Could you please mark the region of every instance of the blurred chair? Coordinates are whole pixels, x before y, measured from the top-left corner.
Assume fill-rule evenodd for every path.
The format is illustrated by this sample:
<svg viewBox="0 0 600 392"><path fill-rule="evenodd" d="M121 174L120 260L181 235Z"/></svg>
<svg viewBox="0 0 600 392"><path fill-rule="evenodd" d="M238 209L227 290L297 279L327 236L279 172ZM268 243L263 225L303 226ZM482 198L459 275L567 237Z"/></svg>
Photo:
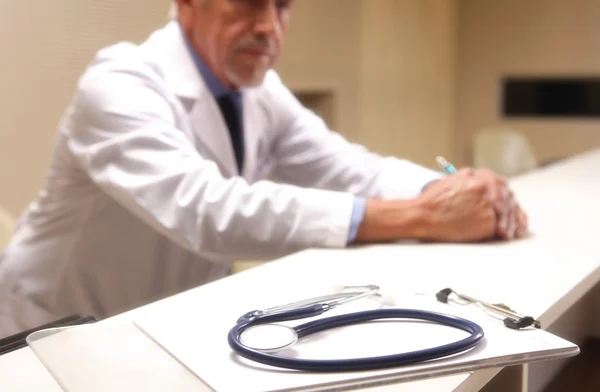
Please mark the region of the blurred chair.
<svg viewBox="0 0 600 392"><path fill-rule="evenodd" d="M0 253L8 243L11 237L12 237L14 225L15 223L12 217L0 206Z"/></svg>
<svg viewBox="0 0 600 392"><path fill-rule="evenodd" d="M509 128L503 128L485 128L477 132L473 138L473 165L477 168L488 168L499 174L508 177L514 176L535 169L538 165L538 161L530 144L526 137L519 131Z"/></svg>

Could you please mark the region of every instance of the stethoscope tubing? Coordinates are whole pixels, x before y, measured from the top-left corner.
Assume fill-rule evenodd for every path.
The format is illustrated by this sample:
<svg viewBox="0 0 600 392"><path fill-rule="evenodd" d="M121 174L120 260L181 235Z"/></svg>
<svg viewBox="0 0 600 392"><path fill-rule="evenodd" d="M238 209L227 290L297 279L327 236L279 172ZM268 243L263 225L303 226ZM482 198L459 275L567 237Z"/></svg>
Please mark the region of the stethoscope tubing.
<svg viewBox="0 0 600 392"><path fill-rule="evenodd" d="M376 320L389 319L410 319L427 321L462 330L470 334L468 337L454 342L435 347L396 354L373 357L342 359L306 359L283 357L252 349L242 344L240 340L241 334L250 327L271 322L286 321L314 316L322 313L326 310L319 304L290 311L247 318L240 318L238 324L231 329L228 335L228 342L231 348L241 356L262 364L278 367L304 371L321 372L332 372L370 370L381 369L420 363L426 361L438 359L451 355L463 352L476 346L484 337L483 329L477 324L469 320L435 312L411 309L377 309L345 314L315 320L293 327L299 338L322 331L338 327Z"/></svg>

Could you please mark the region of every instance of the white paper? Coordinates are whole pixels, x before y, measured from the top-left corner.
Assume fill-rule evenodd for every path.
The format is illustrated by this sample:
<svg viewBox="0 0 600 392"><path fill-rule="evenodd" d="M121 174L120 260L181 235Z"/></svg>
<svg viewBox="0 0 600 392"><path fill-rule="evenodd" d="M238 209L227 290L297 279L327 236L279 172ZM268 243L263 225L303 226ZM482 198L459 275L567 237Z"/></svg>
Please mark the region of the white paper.
<svg viewBox="0 0 600 392"><path fill-rule="evenodd" d="M216 391L223 392L243 390L247 392L282 391L334 390L346 386L369 386L472 371L476 369L503 366L546 359L570 356L578 353L578 346L541 330L526 330L516 331L505 327L500 320L489 317L479 307L442 304L436 301L433 294L426 296L401 296L396 299L401 307L429 310L465 317L481 325L486 336L479 345L467 353L422 364L375 371L332 373L312 373L271 367L241 358L232 351L227 342L227 333L241 314L257 308L256 303L268 303L266 307L286 303L286 299L265 298L257 292L255 295L198 305L198 311L190 311L194 295L189 295L175 308L172 303L165 312L155 309L150 313L139 316L133 321L143 332ZM451 342L467 336L463 331L430 323L409 321L384 321L339 328L304 338L291 348L279 354L294 357L319 359L346 358L385 355L421 349ZM321 316L326 317L336 314L383 307L378 302L367 299L341 306ZM291 301L305 298L294 297Z"/></svg>

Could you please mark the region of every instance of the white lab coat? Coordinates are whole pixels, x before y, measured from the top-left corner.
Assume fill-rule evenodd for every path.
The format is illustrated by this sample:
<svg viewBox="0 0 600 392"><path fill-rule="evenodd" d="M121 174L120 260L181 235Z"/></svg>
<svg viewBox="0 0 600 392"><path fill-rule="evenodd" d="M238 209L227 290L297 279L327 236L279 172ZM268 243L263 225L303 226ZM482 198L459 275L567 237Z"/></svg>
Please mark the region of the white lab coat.
<svg viewBox="0 0 600 392"><path fill-rule="evenodd" d="M101 50L80 79L74 99L61 121L45 188L20 218L14 237L0 261L0 337L74 313L104 318L227 275L231 261L241 258L268 259L309 247L345 247L355 195L380 198L408 198L416 196L427 182L439 177L438 173L401 159L379 157L329 131L322 120L302 106L282 83L274 71L270 71L261 87L243 90L245 153L244 172L238 177L228 131L218 107L195 67L176 22L171 22L140 45L121 43ZM281 182L266 181L270 176Z"/></svg>

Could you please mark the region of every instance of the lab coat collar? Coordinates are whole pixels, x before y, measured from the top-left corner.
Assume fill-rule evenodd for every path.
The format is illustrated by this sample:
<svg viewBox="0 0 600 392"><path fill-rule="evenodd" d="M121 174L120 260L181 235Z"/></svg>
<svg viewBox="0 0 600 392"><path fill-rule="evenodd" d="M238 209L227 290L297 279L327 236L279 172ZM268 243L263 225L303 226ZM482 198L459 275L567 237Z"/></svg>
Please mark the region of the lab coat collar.
<svg viewBox="0 0 600 392"><path fill-rule="evenodd" d="M180 24L179 26L182 33L182 37L191 56L197 68L204 80L208 88L215 97L217 98L235 93L239 93L239 91L233 91L228 89L215 75L209 68L205 61L197 53L181 29Z"/></svg>
<svg viewBox="0 0 600 392"><path fill-rule="evenodd" d="M162 74L170 91L177 95L188 110L195 135L206 148L211 151L214 160L218 162L223 175L228 177L253 172L255 165L253 154L255 149L257 131L254 127L254 113L250 108L254 99L253 94L249 94L243 88L241 92L245 103L243 113L245 154L244 158L243 173L238 173L234 152L228 129L217 103L206 82L202 77L186 44L185 38L177 21L171 21L158 33L160 38L156 40L158 47L150 44L151 49L160 55L158 61L163 69Z"/></svg>
<svg viewBox="0 0 600 392"><path fill-rule="evenodd" d="M161 32L160 49L157 53L162 53L163 58L159 60L165 68L163 76L168 85L170 90L180 97L195 100L202 98L208 91L206 83L200 75L192 57L186 45L185 38L180 28L179 24L175 21L170 21Z"/></svg>

